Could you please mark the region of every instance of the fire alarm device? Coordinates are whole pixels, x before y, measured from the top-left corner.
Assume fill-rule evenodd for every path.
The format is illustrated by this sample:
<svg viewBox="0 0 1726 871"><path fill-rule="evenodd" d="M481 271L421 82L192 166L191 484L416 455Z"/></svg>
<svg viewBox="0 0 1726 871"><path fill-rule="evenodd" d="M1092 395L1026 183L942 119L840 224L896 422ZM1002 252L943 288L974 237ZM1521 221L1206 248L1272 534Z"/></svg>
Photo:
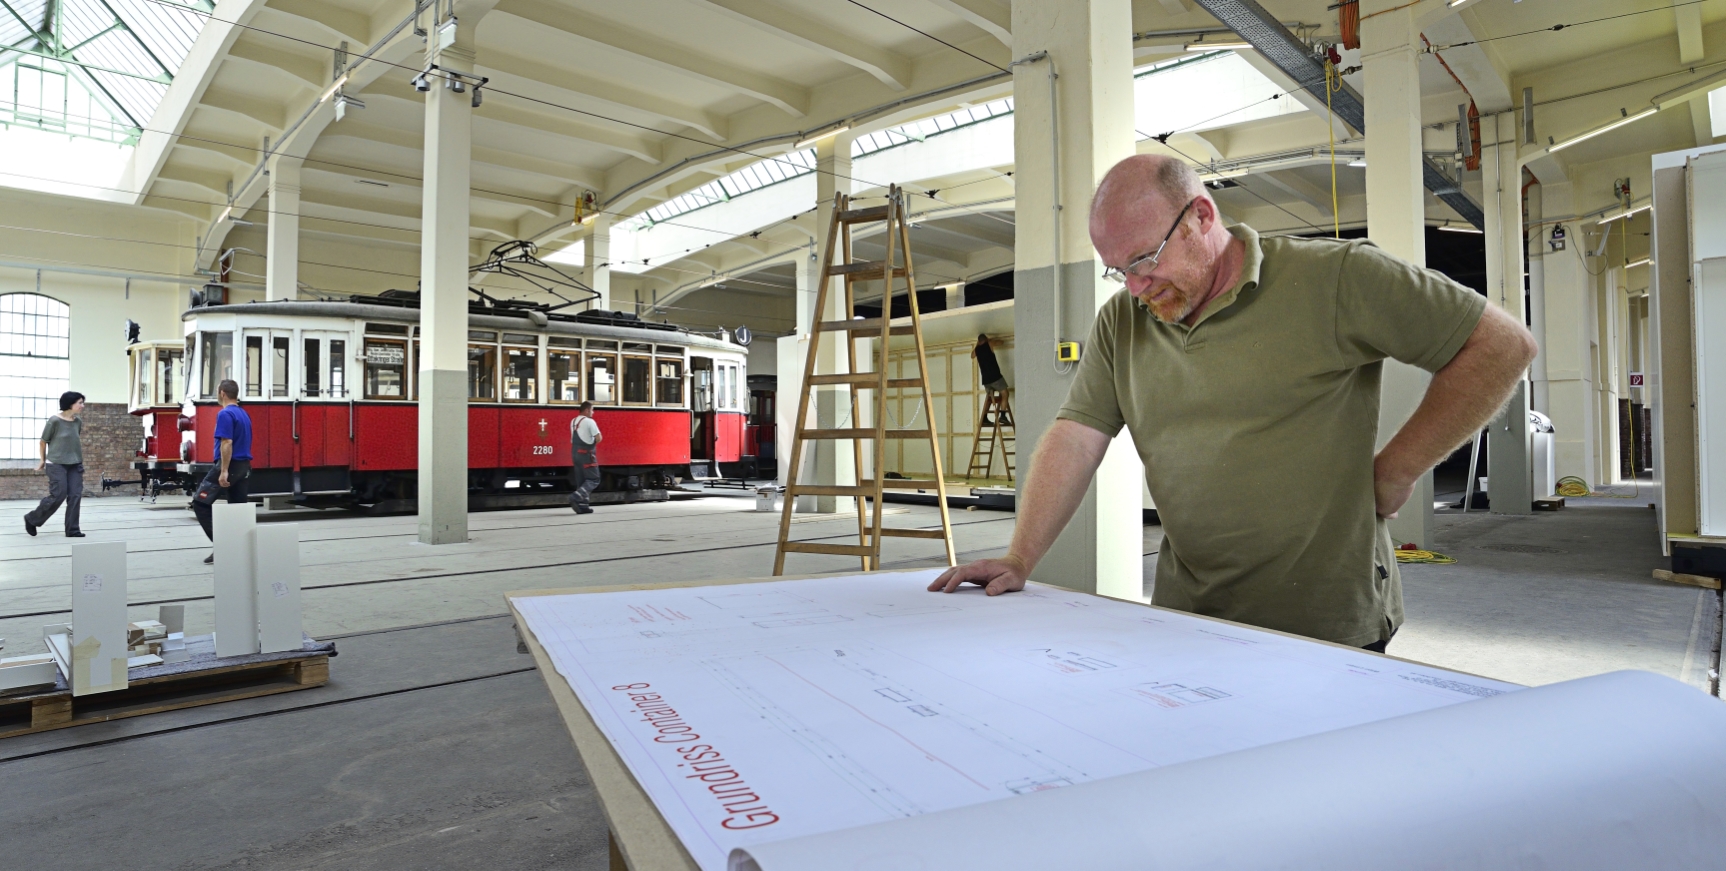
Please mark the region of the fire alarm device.
<svg viewBox="0 0 1726 871"><path fill-rule="evenodd" d="M1080 345L1076 342L1058 342L1057 349L1057 362L1075 362L1079 360L1080 356Z"/></svg>

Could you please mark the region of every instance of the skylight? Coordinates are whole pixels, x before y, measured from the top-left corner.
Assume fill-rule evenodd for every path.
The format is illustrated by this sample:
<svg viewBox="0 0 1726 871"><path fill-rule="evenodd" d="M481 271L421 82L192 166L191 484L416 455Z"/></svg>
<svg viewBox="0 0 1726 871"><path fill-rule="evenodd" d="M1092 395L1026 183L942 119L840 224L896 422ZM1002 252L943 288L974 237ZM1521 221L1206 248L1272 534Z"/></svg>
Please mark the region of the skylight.
<svg viewBox="0 0 1726 871"><path fill-rule="evenodd" d="M755 163L657 205L619 227L628 230L638 230L770 185L814 172L816 165L814 148L805 148ZM857 158L909 143L925 141L928 137L1012 113L1012 100L1008 98L958 110L885 130L859 136L852 141L851 156Z"/></svg>

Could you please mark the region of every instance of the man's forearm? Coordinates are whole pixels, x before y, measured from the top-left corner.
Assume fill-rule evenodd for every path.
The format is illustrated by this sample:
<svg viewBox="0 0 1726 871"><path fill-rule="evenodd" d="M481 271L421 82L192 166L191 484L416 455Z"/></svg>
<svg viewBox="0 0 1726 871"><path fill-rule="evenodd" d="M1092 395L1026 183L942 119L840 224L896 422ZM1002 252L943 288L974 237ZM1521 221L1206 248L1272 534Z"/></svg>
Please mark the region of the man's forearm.
<svg viewBox="0 0 1726 871"><path fill-rule="evenodd" d="M1007 556L1021 560L1027 573L1040 561L1075 513L1109 445L1110 438L1097 430L1069 420L1056 420L1037 445L1018 510L1016 527Z"/></svg>
<svg viewBox="0 0 1726 871"><path fill-rule="evenodd" d="M1466 344L1447 365L1435 374L1417 410L1378 455L1375 465L1377 478L1411 482L1437 464L1478 431L1500 410L1537 351L1534 339L1522 325L1500 309L1489 305Z"/></svg>
<svg viewBox="0 0 1726 871"><path fill-rule="evenodd" d="M227 475L231 459L232 449L232 440L222 440L220 451L220 471L223 476Z"/></svg>

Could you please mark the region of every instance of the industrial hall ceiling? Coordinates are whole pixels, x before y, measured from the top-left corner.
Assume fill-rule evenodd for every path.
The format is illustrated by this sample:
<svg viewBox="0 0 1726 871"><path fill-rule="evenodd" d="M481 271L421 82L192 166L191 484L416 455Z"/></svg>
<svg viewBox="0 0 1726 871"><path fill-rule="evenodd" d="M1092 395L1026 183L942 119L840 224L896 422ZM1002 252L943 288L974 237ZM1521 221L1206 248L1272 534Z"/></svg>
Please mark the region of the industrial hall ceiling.
<svg viewBox="0 0 1726 871"><path fill-rule="evenodd" d="M506 240L531 239L547 257L592 231L579 218L597 208L621 226L654 208L690 224L705 185L807 146L807 139L843 126L860 141L882 131L905 137L910 125L947 112L1010 112L1013 15L1006 0L469 0L453 4L460 28L471 28L477 74L488 79L473 115L471 252L475 261ZM301 157L302 257L314 260L322 240L406 250L418 243L424 165L424 97L412 83L449 5L374 0L5 0L0 26L9 62L59 59L77 74L137 147L113 198L184 214L199 225L201 267L269 217L267 159L271 153ZM1522 88L1533 88L1540 141L1584 131L1649 105L1650 98L1726 69L1700 62L1700 52L1726 38L1726 0L1675 4L1667 0L1423 0L1434 50L1420 57L1429 154L1448 159L1459 103L1476 102L1483 113L1521 107ZM1240 56L1294 111L1182 132L1140 130L1139 151L1178 153L1214 169L1224 210L1287 231L1331 229L1331 140L1341 152L1336 198L1362 201L1361 134L1326 118L1325 107L1251 50ZM1014 163L1008 158L986 166L936 167L934 176L854 179L858 194L889 180L923 193L918 253L940 279L959 281L1011 266ZM704 284L702 276L746 278L753 263L762 274L736 287L776 292L792 282L775 255L809 245L813 217L794 214L756 227L706 228L710 236L628 270L662 302ZM1573 165L1692 145L1712 132L1705 98L1569 148L1561 158ZM1137 67L1179 61L1190 44L1227 38L1202 2L1136 0L1132 20ZM1311 43L1339 41L1338 11L1330 0L1262 0L1264 9ZM1458 215L1429 195L1428 221L1459 223ZM1398 4L1362 2L1366 11Z"/></svg>

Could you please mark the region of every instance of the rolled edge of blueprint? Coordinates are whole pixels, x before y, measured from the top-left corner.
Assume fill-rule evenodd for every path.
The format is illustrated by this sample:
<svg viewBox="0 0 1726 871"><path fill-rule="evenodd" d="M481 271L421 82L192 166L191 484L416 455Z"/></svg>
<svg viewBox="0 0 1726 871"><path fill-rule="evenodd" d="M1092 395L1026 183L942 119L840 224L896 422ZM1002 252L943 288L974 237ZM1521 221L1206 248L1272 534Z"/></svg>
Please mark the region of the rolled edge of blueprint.
<svg viewBox="0 0 1726 871"><path fill-rule="evenodd" d="M1646 672L1624 671L1539 687L1135 774L936 813L732 851L730 871L933 871L956 868L1025 869L1083 868L1092 871L1271 869L1537 869L1720 868L1726 847L1726 705L1684 684Z"/></svg>

